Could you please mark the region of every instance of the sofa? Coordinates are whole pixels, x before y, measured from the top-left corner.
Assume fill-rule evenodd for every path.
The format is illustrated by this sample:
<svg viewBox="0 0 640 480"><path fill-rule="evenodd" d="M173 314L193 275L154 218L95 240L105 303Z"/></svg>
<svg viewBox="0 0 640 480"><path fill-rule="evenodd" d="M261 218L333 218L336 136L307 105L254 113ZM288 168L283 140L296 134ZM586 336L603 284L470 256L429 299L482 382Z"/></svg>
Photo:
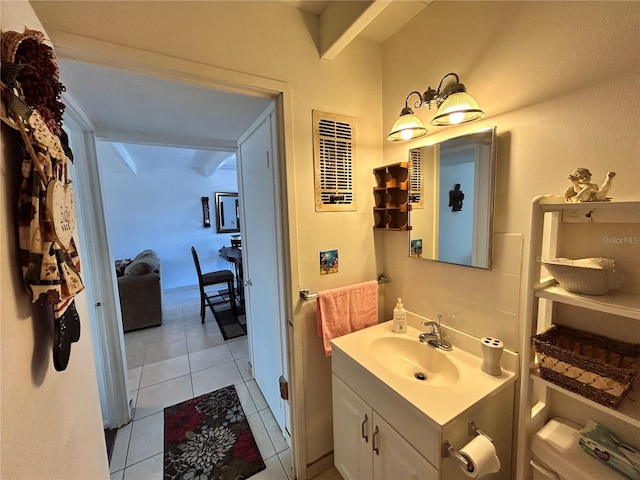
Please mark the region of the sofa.
<svg viewBox="0 0 640 480"><path fill-rule="evenodd" d="M162 287L159 256L152 250L143 250L134 259L120 260L116 262L117 282L121 309L123 328L125 332L153 326L158 326L162 324Z"/></svg>

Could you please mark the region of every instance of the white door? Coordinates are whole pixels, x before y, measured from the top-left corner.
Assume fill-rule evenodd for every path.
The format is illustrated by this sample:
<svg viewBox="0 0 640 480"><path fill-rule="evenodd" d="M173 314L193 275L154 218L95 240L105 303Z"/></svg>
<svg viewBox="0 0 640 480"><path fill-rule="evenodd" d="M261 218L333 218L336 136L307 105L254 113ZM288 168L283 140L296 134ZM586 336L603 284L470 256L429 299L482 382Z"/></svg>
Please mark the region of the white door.
<svg viewBox="0 0 640 480"><path fill-rule="evenodd" d="M288 429L289 422L287 405L280 397L279 379L282 375L287 379L285 346L286 320L282 300L283 284L282 243L279 230L280 212L275 125L275 114L272 110L239 145L238 166L243 258L248 332L254 377L283 433ZM285 433L288 442L290 437Z"/></svg>

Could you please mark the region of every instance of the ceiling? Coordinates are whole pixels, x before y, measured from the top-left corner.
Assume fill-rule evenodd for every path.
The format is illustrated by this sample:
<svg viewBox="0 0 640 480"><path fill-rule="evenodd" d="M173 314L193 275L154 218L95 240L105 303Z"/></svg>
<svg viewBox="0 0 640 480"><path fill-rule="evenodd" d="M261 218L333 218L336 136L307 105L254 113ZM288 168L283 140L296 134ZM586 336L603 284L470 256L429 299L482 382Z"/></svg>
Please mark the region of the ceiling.
<svg viewBox="0 0 640 480"><path fill-rule="evenodd" d="M73 102L91 123L96 138L114 143L122 164L135 174L147 168L148 164L157 162L157 147L162 146L190 150L193 157L190 167L207 175L213 174L217 168L235 168L235 150L239 139L273 101L269 99L235 94L141 75L122 70L58 58L60 78L67 92L63 98L64 103ZM176 158L184 158L184 152L176 152ZM147 148L132 148L132 146L147 146Z"/></svg>
<svg viewBox="0 0 640 480"><path fill-rule="evenodd" d="M436 0L332 0L281 0L299 9L319 17L328 16L330 10L334 10L339 17L350 16L352 25L357 24L358 16L366 16L360 11L356 10L355 13L349 9L349 4L362 4L363 8L377 6L378 10L370 14L364 23L360 22L357 33L365 37L382 43L428 6Z"/></svg>
<svg viewBox="0 0 640 480"><path fill-rule="evenodd" d="M68 94L62 101L75 103L92 125L97 138L114 143L123 163L134 174L155 158L154 149L133 148L129 145L163 146L188 149L193 156L192 167L210 176L217 168L235 168L235 149L238 140L271 103L271 99L236 94L144 76L121 70L59 58L60 76ZM319 46L320 57L331 60L356 36L361 35L382 43L411 19L430 4L433 0L369 0L349 1L281 0L319 18L320 37L325 39L324 44Z"/></svg>

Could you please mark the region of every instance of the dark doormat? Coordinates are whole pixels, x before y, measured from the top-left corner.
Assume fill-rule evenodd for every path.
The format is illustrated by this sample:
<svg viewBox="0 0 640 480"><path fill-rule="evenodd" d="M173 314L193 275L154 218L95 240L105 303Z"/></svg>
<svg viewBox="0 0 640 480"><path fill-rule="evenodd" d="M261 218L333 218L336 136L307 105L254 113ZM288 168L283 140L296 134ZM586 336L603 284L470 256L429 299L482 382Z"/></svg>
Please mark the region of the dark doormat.
<svg viewBox="0 0 640 480"><path fill-rule="evenodd" d="M240 402L234 385L220 389L164 409L164 480L188 479L213 480L243 480L266 468Z"/></svg>
<svg viewBox="0 0 640 480"><path fill-rule="evenodd" d="M236 338L247 334L246 319L245 310L243 306L238 305L236 309L237 311L237 319L234 315L228 303L222 304L212 305L211 309L218 325L225 340Z"/></svg>

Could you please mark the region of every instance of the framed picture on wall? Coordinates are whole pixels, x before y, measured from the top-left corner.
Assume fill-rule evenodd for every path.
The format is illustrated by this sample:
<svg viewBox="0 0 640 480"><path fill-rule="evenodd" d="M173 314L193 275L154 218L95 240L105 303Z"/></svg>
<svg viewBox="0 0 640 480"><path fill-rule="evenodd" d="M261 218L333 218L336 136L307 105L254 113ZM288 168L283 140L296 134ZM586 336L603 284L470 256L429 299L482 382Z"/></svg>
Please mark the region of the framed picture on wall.
<svg viewBox="0 0 640 480"><path fill-rule="evenodd" d="M239 205L238 194L233 192L215 192L216 223L217 233L229 233L240 232L239 217Z"/></svg>

